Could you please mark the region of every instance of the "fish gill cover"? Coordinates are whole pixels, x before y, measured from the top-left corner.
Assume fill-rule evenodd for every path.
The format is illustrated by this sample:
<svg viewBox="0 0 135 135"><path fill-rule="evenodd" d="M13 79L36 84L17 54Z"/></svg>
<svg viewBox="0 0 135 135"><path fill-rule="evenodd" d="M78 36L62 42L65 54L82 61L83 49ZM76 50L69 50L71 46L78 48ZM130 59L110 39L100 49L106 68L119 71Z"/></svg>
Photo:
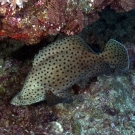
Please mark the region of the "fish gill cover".
<svg viewBox="0 0 135 135"><path fill-rule="evenodd" d="M12 99L11 104L18 106L24 105L28 105L45 100L47 100L47 103L50 107L59 103L69 103L73 101L72 97L68 91L71 86L79 82L84 78L90 78L97 75L106 73L110 70L111 66L115 67L115 68L123 71L129 69L129 60L127 51L125 47L120 43L115 40L111 39L107 42L103 52L98 54L93 51L84 41L83 39L78 36L70 36L60 40L59 40L49 45L41 50L37 56L36 55L33 62L33 66L27 77L23 87L21 91Z"/></svg>

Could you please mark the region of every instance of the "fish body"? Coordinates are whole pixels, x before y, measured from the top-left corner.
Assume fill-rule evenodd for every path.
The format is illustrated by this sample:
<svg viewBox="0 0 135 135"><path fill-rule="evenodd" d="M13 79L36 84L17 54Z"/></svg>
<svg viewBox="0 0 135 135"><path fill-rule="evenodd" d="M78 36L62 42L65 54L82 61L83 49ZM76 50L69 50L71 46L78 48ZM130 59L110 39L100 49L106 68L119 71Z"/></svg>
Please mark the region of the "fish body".
<svg viewBox="0 0 135 135"><path fill-rule="evenodd" d="M36 55L33 62L33 66L26 79L23 87L21 91L12 99L11 104L19 106L22 105L28 105L45 100L47 100L47 104L50 106L60 103L69 103L73 101L71 96L68 92L68 88L82 80L85 76L90 78L99 74L103 74L109 70L111 65L119 69L124 70L128 69L129 65L129 60L127 51L125 47L120 43L112 39L108 41L103 52L98 54L97 54L85 43L83 39L77 36L71 36L55 42L42 49L37 56Z"/></svg>

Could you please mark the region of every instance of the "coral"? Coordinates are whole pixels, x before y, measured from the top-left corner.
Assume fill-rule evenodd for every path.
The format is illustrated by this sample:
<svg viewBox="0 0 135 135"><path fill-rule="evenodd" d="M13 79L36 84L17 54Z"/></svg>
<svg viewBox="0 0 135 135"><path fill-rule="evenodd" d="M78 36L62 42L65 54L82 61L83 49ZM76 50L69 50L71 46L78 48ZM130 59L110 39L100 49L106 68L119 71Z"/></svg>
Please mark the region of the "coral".
<svg viewBox="0 0 135 135"><path fill-rule="evenodd" d="M134 8L134 0L127 1L119 0L110 0L106 2L106 0L73 0L38 0L40 1L33 0L29 0L27 3L27 0L20 0L19 2L16 0L11 0L7 1L1 0L0 13L0 15L4 18L1 18L0 31L0 36L3 37L10 37L24 42L27 44L35 44L39 42L42 38L47 36L50 35L55 35L59 33L64 33L68 35L73 35L80 32L84 27L88 25L88 23L92 22L98 19L99 18L98 13L99 12L107 6L110 5L112 9L114 9L119 12L120 11L128 11ZM21 9L19 8L15 8L16 4L20 7L24 6L25 7ZM9 8L12 7L13 5L13 8Z"/></svg>
<svg viewBox="0 0 135 135"><path fill-rule="evenodd" d="M6 3L10 4L10 6L12 9L13 11L16 7L16 5L20 7L18 8L22 8L23 6L23 2L27 2L27 0L0 0L1 5L8 4Z"/></svg>
<svg viewBox="0 0 135 135"><path fill-rule="evenodd" d="M63 128L61 124L57 122L50 122L47 127L46 127L48 131L47 130L48 134L49 135L49 134L56 135L62 135L63 131L64 131Z"/></svg>
<svg viewBox="0 0 135 135"><path fill-rule="evenodd" d="M58 106L56 107L58 118L60 115L61 119L57 120L61 123L66 124L68 124L64 126L65 132L65 133L90 134L115 134L117 133L118 135L122 134L126 135L126 133L128 134L132 134L134 129L133 123L129 126L128 122L134 123L134 120L132 114L135 110L133 99L134 95L130 85L129 79L125 76L113 76L115 77L109 76L99 76L97 83L93 82L86 90L82 92L80 97L76 96L76 101L71 105L73 106ZM124 120L124 124L121 124L123 120ZM85 99L80 101L80 98ZM132 119L128 120L128 118L129 117ZM127 129L125 128L130 127ZM88 93L90 92L91 94ZM64 118L64 123L63 121Z"/></svg>
<svg viewBox="0 0 135 135"><path fill-rule="evenodd" d="M78 5L69 8L69 7L66 0L55 0L47 1L49 0L39 1L37 2L32 0L25 4L25 8L20 10L21 9L12 10L5 5L4 5L0 7L1 15L6 17L4 17L1 21L2 23L2 27L0 33L1 36L6 36L14 38L23 41L27 44L33 44L38 43L43 36L51 35L55 35L59 33L59 32L63 32L69 35L72 35L81 31L83 27L87 25L89 21L88 20L87 16L84 16L84 13L76 6Z"/></svg>
<svg viewBox="0 0 135 135"><path fill-rule="evenodd" d="M113 0L111 4L111 8L117 11L121 12L125 11L129 11L135 8L135 0Z"/></svg>

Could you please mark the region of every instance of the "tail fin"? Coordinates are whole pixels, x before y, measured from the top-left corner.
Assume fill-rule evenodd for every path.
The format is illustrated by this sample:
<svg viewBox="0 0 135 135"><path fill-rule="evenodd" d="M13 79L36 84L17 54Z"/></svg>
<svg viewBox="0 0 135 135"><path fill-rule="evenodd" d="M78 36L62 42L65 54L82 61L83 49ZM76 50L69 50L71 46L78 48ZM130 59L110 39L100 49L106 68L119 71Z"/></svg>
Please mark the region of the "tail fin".
<svg viewBox="0 0 135 135"><path fill-rule="evenodd" d="M107 43L105 47L104 52L100 54L100 58L101 56L107 64L108 62L110 66L114 66L116 69L125 70L129 69L129 58L127 50L124 45L117 41L113 39L110 39Z"/></svg>

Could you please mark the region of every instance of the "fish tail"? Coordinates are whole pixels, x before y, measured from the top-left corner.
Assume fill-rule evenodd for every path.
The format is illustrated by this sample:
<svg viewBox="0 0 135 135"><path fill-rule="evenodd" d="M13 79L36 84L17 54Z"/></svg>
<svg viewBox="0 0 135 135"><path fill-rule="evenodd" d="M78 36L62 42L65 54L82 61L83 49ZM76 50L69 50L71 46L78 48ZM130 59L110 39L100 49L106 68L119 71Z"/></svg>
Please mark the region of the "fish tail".
<svg viewBox="0 0 135 135"><path fill-rule="evenodd" d="M109 63L109 65L115 67L116 69L125 70L129 69L129 57L128 52L124 45L121 43L113 39L110 39L107 43L105 47L103 52L100 55L101 58L104 59L105 62Z"/></svg>

